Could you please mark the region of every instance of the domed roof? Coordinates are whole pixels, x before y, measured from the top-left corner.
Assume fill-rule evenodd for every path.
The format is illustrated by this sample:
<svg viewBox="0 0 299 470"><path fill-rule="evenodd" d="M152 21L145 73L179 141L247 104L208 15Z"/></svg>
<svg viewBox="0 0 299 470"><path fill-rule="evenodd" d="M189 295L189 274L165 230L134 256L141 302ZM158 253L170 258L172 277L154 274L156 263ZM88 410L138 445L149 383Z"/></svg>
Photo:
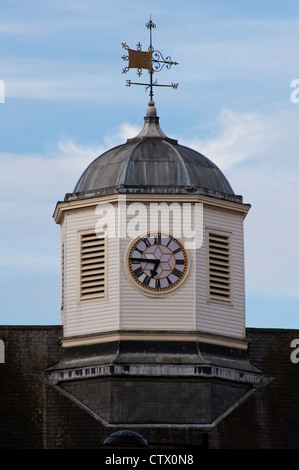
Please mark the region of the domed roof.
<svg viewBox="0 0 299 470"><path fill-rule="evenodd" d="M218 167L206 157L194 150L179 144L176 140L168 138L161 130L154 102L149 101L143 129L135 138L128 139L126 143L113 148L104 153L93 161L82 174L72 194L66 194L66 200L79 199L117 193L125 193L202 194L240 202L240 197L235 195L228 181Z"/></svg>

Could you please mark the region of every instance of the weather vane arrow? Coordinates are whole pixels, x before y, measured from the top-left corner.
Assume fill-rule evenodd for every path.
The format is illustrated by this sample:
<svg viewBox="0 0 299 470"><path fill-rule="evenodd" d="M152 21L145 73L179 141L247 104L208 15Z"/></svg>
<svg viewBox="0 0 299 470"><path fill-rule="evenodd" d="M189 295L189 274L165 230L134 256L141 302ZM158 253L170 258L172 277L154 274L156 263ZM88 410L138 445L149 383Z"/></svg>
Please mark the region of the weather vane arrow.
<svg viewBox="0 0 299 470"><path fill-rule="evenodd" d="M150 79L149 83L132 82L130 79L126 81L126 86L137 85L141 85L146 87L146 90L150 89L150 99L152 99L154 94L153 91L153 87L157 86L162 87L172 87L173 89L177 89L179 83L173 83L168 85L158 84L157 80L153 81L153 73L161 71L165 66L168 70L173 65L178 65L178 63L171 60L170 56L164 58L161 52L157 50L154 50L152 43L152 29L157 28L150 18L149 22L146 25L150 32L150 44L147 51L142 51L142 46L139 42L136 46L137 50L130 49L126 43L122 43L122 47L128 52L128 55L123 55L121 59L130 63L123 69L123 73L126 73L133 68L137 69L137 75L140 77L144 68L149 71Z"/></svg>

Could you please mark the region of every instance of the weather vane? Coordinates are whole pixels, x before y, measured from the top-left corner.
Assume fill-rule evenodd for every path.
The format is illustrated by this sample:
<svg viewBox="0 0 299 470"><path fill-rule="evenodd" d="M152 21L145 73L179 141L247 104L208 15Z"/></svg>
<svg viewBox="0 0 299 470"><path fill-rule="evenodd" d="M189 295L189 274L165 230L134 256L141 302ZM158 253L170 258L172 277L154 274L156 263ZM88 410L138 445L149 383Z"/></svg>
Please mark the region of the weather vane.
<svg viewBox="0 0 299 470"><path fill-rule="evenodd" d="M137 68L137 75L140 77L144 68L149 71L150 79L149 83L132 82L130 79L126 81L126 86L137 85L142 85L146 87L145 90L150 90L149 96L152 101L154 93L153 92L153 87L157 86L164 87L172 87L173 89L177 89L179 83L174 83L167 85L158 84L157 80L153 81L153 74L162 70L164 66L168 69L170 69L172 65L178 65L177 62L173 62L169 56L164 59L163 55L158 50L154 50L152 43L152 29L156 29L156 25L152 22L151 17L149 21L146 25L150 32L150 44L147 51L142 51L142 46L139 42L136 46L138 50L131 50L126 43L122 43L123 48L128 51L128 55L123 55L122 59L130 64L123 69L123 73L127 73L132 68Z"/></svg>

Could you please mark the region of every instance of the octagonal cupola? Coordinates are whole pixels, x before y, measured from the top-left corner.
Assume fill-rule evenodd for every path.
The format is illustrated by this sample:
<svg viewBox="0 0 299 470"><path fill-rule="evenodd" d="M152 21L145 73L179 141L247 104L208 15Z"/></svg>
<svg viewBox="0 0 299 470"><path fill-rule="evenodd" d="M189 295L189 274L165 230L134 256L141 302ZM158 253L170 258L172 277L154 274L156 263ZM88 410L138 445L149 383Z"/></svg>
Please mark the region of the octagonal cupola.
<svg viewBox="0 0 299 470"><path fill-rule="evenodd" d="M176 140L168 138L161 129L154 102L150 101L147 109L143 128L137 136L106 152L94 160L82 174L72 193L67 193L63 201L58 203L54 215L56 222L61 225L62 267L62 321L64 328L64 343L98 341L127 335L175 338L200 335L216 342L242 345L245 340L245 313L243 220L249 209L249 205L243 204L242 197L235 195L223 172L209 159L193 149L180 145Z"/></svg>

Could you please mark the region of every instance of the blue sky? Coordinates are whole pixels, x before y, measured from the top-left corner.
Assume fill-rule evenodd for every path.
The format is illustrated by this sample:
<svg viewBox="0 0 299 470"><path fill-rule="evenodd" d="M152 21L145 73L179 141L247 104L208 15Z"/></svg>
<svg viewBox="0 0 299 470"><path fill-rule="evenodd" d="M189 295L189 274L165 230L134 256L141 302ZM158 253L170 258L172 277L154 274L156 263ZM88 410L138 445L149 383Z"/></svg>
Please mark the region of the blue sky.
<svg viewBox="0 0 299 470"><path fill-rule="evenodd" d="M79 177L88 164L105 150L124 141L142 128L148 98L142 87L125 87L125 80L138 78L133 71L123 76L122 41L134 48L139 40L146 51L148 44L148 31L145 26L150 14L157 27L153 33L154 47L179 62L179 66L161 72L157 78L160 83L179 82L178 90L156 89L155 100L163 131L183 144L195 148L215 162L223 171L237 194L241 194L252 207L245 221L247 314L247 327L299 328L298 252L299 228L298 218L299 196L299 104L291 101L291 81L299 77L299 2L289 0L202 0L170 1L70 0L2 0L0 30L0 79L5 85L5 102L0 104L0 241L0 324L60 324L60 285L59 230L52 217L56 202L64 198L65 193L72 192Z"/></svg>

